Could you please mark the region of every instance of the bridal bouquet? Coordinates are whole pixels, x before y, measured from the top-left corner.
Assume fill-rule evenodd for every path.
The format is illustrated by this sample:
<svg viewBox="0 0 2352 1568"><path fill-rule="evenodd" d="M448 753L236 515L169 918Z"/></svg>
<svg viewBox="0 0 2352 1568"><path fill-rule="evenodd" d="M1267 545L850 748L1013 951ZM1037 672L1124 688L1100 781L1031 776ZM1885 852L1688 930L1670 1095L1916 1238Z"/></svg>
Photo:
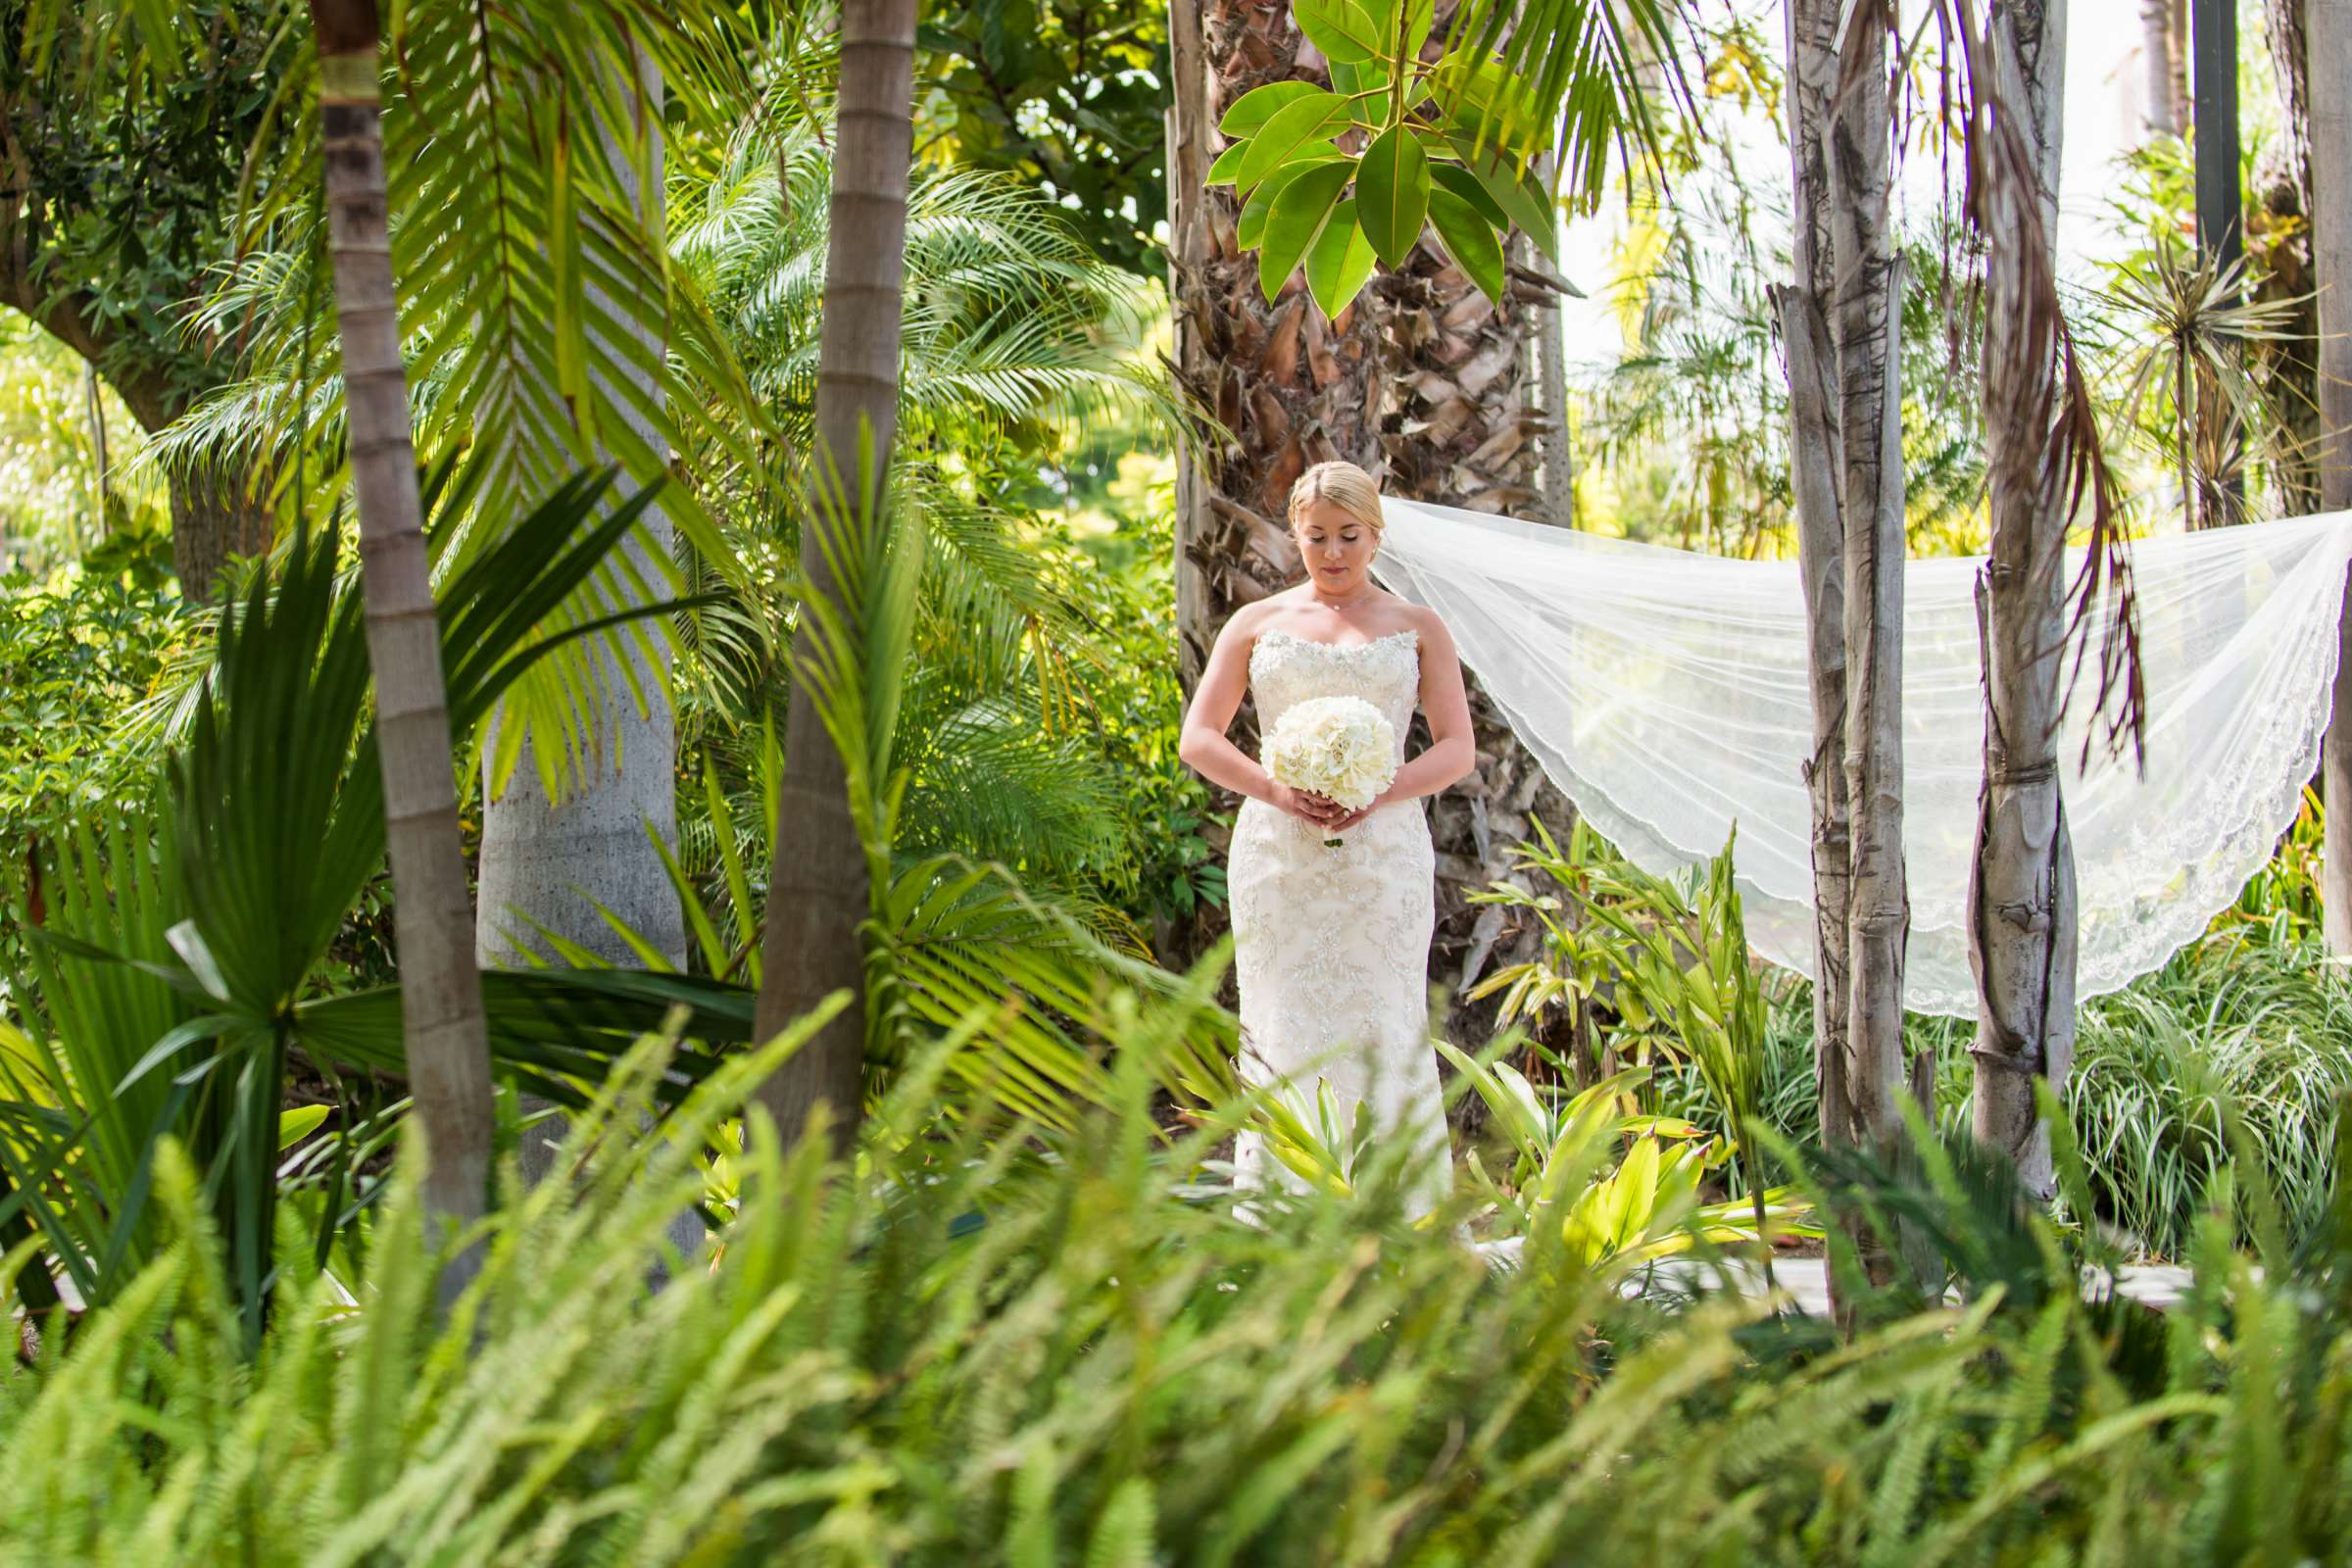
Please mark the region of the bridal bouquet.
<svg viewBox="0 0 2352 1568"><path fill-rule="evenodd" d="M1294 789L1323 795L1354 810L1370 805L1391 782L1396 772L1396 736L1393 725L1372 704L1360 698L1343 696L1304 700L1289 708L1264 739L1260 758L1274 779ZM1339 847L1344 841L1336 837L1324 839L1326 847Z"/></svg>

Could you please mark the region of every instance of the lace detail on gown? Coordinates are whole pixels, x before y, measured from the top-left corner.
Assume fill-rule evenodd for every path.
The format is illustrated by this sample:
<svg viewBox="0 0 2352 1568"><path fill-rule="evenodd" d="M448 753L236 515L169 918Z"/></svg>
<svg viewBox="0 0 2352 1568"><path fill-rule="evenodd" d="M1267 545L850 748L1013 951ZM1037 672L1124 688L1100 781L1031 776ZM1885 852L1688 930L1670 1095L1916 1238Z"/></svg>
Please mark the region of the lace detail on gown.
<svg viewBox="0 0 2352 1568"><path fill-rule="evenodd" d="M1409 1136L1425 1147L1409 1197L1414 1213L1426 1212L1444 1196L1450 1179L1437 1063L1428 1042L1427 956L1435 920L1434 853L1422 801L1382 806L1329 848L1325 831L1252 799L1241 808L1229 854L1228 877L1240 998L1243 1077L1252 1085L1287 1080L1286 1099L1310 1128L1318 1125L1317 1080L1330 1084L1344 1142L1364 1102L1380 1137ZM1417 634L1409 630L1354 646L1318 643L1275 629L1257 637L1249 669L1261 731L1270 731L1290 706L1312 697L1358 696L1380 708L1402 743L1416 706L1420 671ZM1237 1138L1236 1174L1243 1184L1264 1186L1269 1174L1293 1188L1303 1186L1253 1133Z"/></svg>

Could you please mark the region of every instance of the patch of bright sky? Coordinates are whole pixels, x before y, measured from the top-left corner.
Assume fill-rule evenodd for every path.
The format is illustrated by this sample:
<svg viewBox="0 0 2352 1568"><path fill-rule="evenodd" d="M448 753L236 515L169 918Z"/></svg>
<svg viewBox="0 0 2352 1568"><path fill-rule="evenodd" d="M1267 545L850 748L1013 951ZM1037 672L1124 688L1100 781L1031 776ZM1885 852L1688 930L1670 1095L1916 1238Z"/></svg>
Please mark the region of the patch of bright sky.
<svg viewBox="0 0 2352 1568"><path fill-rule="evenodd" d="M2138 0L2075 0L2069 8L2058 244L2063 275L2082 281L2097 259L2120 253L2124 243L2107 222L2108 199L2117 182L2116 160L2144 136L2145 97ZM1572 360L1613 359L1623 344L1618 318L1608 300L1629 227L1622 194L1612 196L1599 213L1568 222L1563 247L1563 272L1591 297L1569 302L1565 324ZM1785 185L1789 176L1784 130L1761 106L1745 112L1718 103L1726 156L1737 161L1753 187L1768 179ZM1701 0L1710 30L1730 16L1747 20L1778 70L1786 53L1784 12L1778 0ZM1925 220L1937 210L1941 175L1934 153L1915 153L1904 165L1900 197L1910 215ZM1917 0L1901 6L1908 36L1926 14ZM2252 47L2260 36L2258 20L2250 36L2241 19L2241 44ZM1935 48L1932 26L1920 47Z"/></svg>

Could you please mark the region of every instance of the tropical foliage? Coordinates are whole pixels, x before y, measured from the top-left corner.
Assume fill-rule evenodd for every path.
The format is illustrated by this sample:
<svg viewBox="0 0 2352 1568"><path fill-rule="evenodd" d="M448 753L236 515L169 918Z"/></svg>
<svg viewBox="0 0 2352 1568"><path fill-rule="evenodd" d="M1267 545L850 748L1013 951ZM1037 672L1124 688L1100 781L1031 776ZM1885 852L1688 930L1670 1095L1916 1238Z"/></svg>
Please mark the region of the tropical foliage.
<svg viewBox="0 0 2352 1568"><path fill-rule="evenodd" d="M2338 1561L2346 1529L2345 1255L2338 1240L2250 1262L2225 1219L2199 1221L2196 1284L2167 1316L2078 1293L2065 1242L1964 1146L1933 1153L1915 1179L1843 1165L1817 1184L1835 1205L1934 1214L1948 1305L1897 1292L1872 1301L1850 1345L1734 1298L1625 1299L1625 1272L1563 1247L1497 1277L1440 1236L1386 1228L1381 1196L1283 1202L1248 1225L1168 1186L1213 1126L1162 1152L1147 1104L1152 1007L1130 1013L1116 1110L1090 1117L1043 1161L986 1122L924 1138L923 1071L883 1102L870 1181L754 1138L743 1211L716 1265L642 1291L667 1213L700 1180L684 1149L734 1109L770 1052L722 1068L662 1135L627 1135L664 1056L658 1039L629 1059L565 1149L579 1179L523 1193L491 1224L482 1275L447 1322L435 1321L413 1186L396 1178L358 1292L299 1262L250 1361L193 1170L174 1148L158 1161L166 1243L105 1319L0 1373L0 1445L20 1504L0 1519L0 1558L18 1563L142 1558L259 1562L1872 1562L2138 1557L2191 1563Z"/></svg>
<svg viewBox="0 0 2352 1568"><path fill-rule="evenodd" d="M1493 1037L1441 1043L1460 1166L1437 1213L1414 1214L1415 1150L1341 1109L1239 1083L1223 955L1162 967L1222 889L1219 801L1175 756L1178 473L1258 412L1193 408L1164 373L1162 99L1181 8L989 0L923 8L885 504L864 507L815 469L836 156L857 171L831 8L615 1L383 9L387 223L411 406L358 410L415 429L466 846L488 789L573 782L616 651L666 674L628 695L676 718L677 835L647 828L688 933L684 957L604 909L625 969L544 924L534 966L483 974L501 1156L491 1216L458 1239L427 1223L390 924L378 713L352 526L351 425L322 212L313 35L280 0L0 4L0 121L22 169L0 220L0 296L117 379L144 436L96 473L93 401L64 402L56 346L0 364L20 449L0 479L15 569L0 588L0 1292L19 1350L0 1370L0 1562L328 1563L2336 1562L2352 1538L2352 973L2323 951L2317 799L2230 911L2161 972L2083 1006L2065 1104L2046 1099L2060 1196L2045 1211L1965 1133L1974 1035L1955 1020L1907 1021L1924 1111L1886 1149L1822 1148L1810 990L1748 955L1731 845L1678 878L1635 868L1591 831L1476 825L1511 865L1475 903L1528 939L1474 989L1501 1017ZM1557 258L1557 208L1634 194L1616 294L1628 351L1578 379L1591 522L1755 555L1785 548L1793 484L1766 278L1788 271L1783 202L1716 153L1710 116L1781 110L1763 33L1649 0L1296 0L1236 24L1298 26L1304 72L1219 104L1243 267L1324 357L1342 332L1431 334L1421 362L1507 343L1398 306L1448 264L1461 312L1521 304ZM2300 458L2260 349L2294 341L2293 312L2167 248L2187 199L2181 147L2142 156L2122 200L2149 243L2078 300L2104 420L2168 467L2194 521L2224 517L2247 448L2277 494ZM1974 239L1948 220L1901 235L1902 461L1913 550L1972 548L1984 526ZM772 856L791 841L784 737L814 722L839 764L858 983L758 1041ZM848 1147L783 1138L757 1094L846 1015L865 1121ZM199 593L169 590L156 530L221 473L262 532ZM2103 1289L2122 1263L2182 1262L2185 1293L2160 1316ZM1836 1323L1792 1312L1774 1276L1798 1257L1838 1282ZM1296 1181L1237 1195L1229 1152L1249 1128ZM540 1104L569 1116L551 1180L521 1178ZM682 1256L672 1222L699 1207L711 1246Z"/></svg>

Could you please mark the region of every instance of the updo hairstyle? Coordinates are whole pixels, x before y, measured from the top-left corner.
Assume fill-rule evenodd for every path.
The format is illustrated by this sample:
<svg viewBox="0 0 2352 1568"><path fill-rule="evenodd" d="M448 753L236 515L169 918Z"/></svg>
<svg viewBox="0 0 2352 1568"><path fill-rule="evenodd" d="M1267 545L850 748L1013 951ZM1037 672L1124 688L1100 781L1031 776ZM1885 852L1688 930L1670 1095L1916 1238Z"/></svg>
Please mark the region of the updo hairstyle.
<svg viewBox="0 0 2352 1568"><path fill-rule="evenodd" d="M1349 462L1334 460L1315 464L1302 472L1293 486L1289 500L1289 525L1296 531L1306 510L1319 501L1329 501L1379 536L1385 525L1380 494L1376 483L1366 471Z"/></svg>

